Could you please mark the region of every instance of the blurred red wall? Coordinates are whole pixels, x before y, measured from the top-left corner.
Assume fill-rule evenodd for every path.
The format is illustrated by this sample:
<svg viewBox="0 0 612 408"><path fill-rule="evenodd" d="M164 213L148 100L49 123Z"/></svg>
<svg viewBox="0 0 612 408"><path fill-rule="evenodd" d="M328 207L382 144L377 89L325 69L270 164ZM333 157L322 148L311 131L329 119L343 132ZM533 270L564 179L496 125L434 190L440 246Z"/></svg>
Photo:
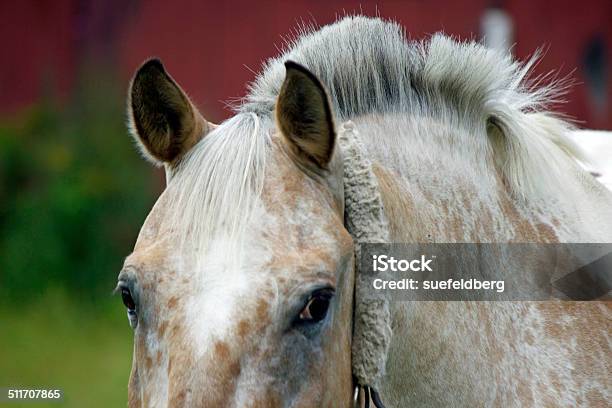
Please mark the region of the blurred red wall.
<svg viewBox="0 0 612 408"><path fill-rule="evenodd" d="M275 55L283 43L283 36L288 36L303 22L322 25L334 21L338 15L355 11L395 19L405 26L411 38L420 38L441 30L462 38L479 38L481 17L487 7L498 5L508 12L514 22L514 55L525 58L544 45L546 54L536 69L536 75L556 70L563 76L570 74L577 82L567 97L568 103L558 108L581 122L584 127L612 129L612 0L569 1L477 0L459 2L454 0L428 1L424 0L363 2L361 8L351 1L319 1L297 0L289 2L257 1L199 1L177 0L170 2L159 0L132 2L113 0L102 2L67 0L31 1L1 2L0 7L3 23L0 27L0 39L5 60L0 69L0 115L5 117L19 112L47 93L65 100L75 86L75 77L86 60L115 71L125 89L131 75L141 62L150 56L158 56L210 119L218 121L231 115L222 102L245 95L245 84L251 81L265 59Z"/></svg>

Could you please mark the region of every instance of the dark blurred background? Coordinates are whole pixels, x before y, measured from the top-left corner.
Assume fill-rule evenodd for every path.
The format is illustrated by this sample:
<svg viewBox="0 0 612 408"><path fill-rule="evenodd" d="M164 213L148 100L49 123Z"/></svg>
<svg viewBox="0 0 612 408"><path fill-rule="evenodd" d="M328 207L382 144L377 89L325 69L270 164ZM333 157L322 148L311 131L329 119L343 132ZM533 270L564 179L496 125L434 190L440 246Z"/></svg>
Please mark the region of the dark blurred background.
<svg viewBox="0 0 612 408"><path fill-rule="evenodd" d="M545 53L534 74L556 71L559 78L569 75L575 80L564 105L556 107L586 128L612 129L612 2L608 0L566 1L502 0L362 1L360 6L348 1L207 1L124 1L32 0L0 3L0 40L4 63L0 67L0 386L61 387L65 392L64 406L110 407L125 404L131 354L131 335L120 300L110 295L124 257L129 253L145 217L163 186L163 174L140 159L125 131L125 97L130 76L146 58L158 55L208 119L218 123L232 114L224 103L242 96L264 60L278 53L278 49L304 24L324 25L349 12L397 19L413 39L420 39L441 30L463 39L483 39L489 46L506 49L522 60L543 46Z"/></svg>

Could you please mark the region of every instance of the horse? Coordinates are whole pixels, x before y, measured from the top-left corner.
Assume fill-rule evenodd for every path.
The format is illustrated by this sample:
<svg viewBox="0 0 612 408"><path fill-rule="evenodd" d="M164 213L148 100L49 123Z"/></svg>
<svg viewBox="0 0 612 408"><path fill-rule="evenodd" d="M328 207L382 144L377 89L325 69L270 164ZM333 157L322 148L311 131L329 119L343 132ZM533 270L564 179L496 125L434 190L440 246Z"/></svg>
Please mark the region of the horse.
<svg viewBox="0 0 612 408"><path fill-rule="evenodd" d="M271 407L348 407L354 404L356 386L364 385L354 367L356 357L366 361L371 355L353 356L356 322L383 313L373 306L356 313L356 241L368 240L368 233L358 238L347 225L347 208L358 211L370 201L347 196L367 185L378 201L388 233L378 237L384 241L428 243L479 242L503 243L612 242L612 194L578 163L587 159L568 137L574 126L549 110L549 103L557 100L555 88L528 78L536 58L523 62L474 42L461 42L439 33L424 41L409 41L398 24L377 18L350 15L320 29L303 32L283 53L267 62L231 118L217 125L206 120L158 59L148 60L135 74L128 93L129 130L145 158L166 170L166 187L143 224L132 253L126 259L117 282L134 334L133 360L128 390L128 406ZM389 303L385 336L369 340L373 347L383 343L384 361L366 394L358 393L358 404L392 407L563 406L610 406L610 302L527 301L523 302L412 302ZM347 173L366 178L369 183L351 184Z"/></svg>

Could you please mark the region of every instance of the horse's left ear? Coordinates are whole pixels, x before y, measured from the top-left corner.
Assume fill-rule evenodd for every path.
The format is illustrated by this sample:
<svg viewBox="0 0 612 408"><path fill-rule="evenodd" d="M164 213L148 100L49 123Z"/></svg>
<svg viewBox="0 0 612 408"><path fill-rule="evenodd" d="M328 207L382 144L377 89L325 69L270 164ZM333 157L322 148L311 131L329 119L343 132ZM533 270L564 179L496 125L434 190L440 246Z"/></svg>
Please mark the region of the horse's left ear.
<svg viewBox="0 0 612 408"><path fill-rule="evenodd" d="M166 71L160 60L151 58L140 67L131 83L128 99L128 116L132 135L141 148L144 156L156 164L167 164L172 166L204 136L209 132L212 127L201 115L195 106L184 92Z"/></svg>
<svg viewBox="0 0 612 408"><path fill-rule="evenodd" d="M333 117L328 96L323 86L316 76L302 66L292 61L287 61L285 65L286 69L286 77L279 93L276 108L276 118L279 129L285 137L289 146L298 159L312 162L320 168L325 169L331 160L335 143L335 134Z"/></svg>

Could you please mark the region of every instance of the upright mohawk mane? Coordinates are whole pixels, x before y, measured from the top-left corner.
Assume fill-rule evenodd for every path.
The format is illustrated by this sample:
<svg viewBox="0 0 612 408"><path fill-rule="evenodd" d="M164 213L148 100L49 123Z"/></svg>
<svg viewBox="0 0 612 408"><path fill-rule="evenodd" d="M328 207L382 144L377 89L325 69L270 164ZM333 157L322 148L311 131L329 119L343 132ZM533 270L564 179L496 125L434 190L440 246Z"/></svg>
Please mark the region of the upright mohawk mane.
<svg viewBox="0 0 612 408"><path fill-rule="evenodd" d="M249 93L237 110L241 112L251 112L263 117L272 117L276 100L285 75L284 62L290 60L300 63L314 73L327 88L335 114L340 122L371 113L400 113L409 118L430 117L475 135L483 135L482 140L490 145L496 163L511 189L520 197L537 194L551 186L542 182L566 165L568 158L587 161L580 150L566 135L574 127L547 111L547 104L558 102L564 86L563 82L538 87L538 81L531 81L526 77L538 58L538 53L525 63L518 62L509 54L487 48L476 42L459 42L443 34L436 34L424 41L408 41L403 29L397 23L361 16L350 16L316 31L306 32L289 44L285 53L268 61L262 72L250 87Z"/></svg>

